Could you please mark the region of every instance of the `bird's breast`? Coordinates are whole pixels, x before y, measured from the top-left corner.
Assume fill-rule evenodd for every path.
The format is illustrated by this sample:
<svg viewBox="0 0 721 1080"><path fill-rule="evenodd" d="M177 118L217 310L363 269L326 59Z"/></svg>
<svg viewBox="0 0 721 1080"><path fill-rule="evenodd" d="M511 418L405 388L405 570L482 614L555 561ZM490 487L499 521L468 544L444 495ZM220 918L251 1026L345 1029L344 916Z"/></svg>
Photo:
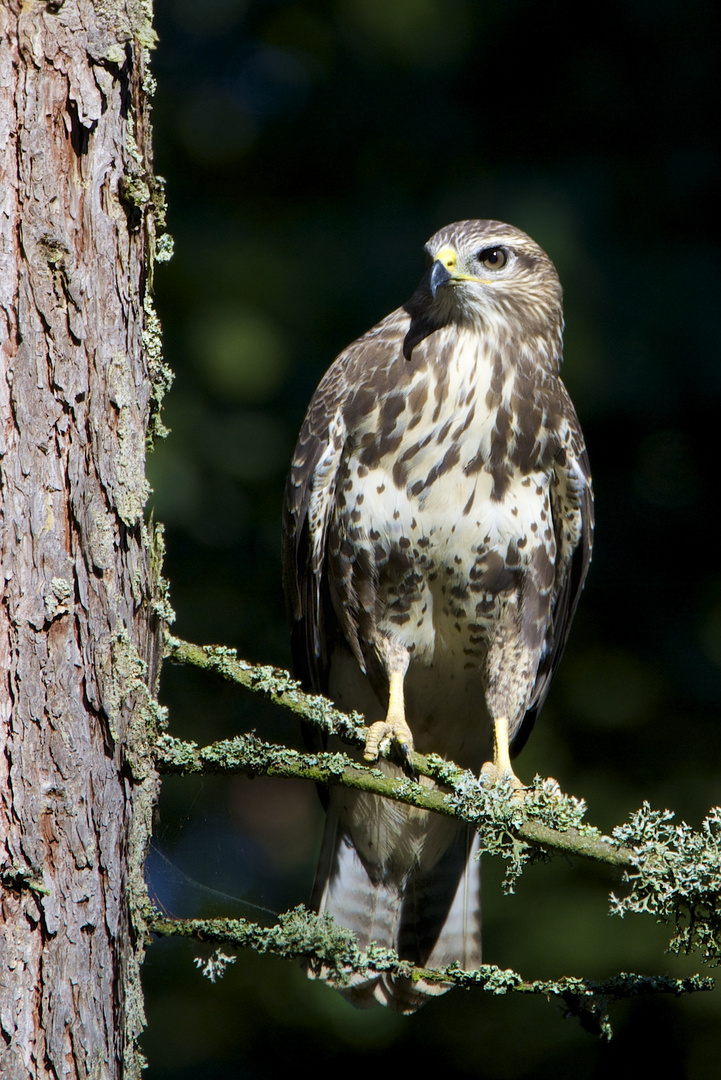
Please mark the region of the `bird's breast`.
<svg viewBox="0 0 721 1080"><path fill-rule="evenodd" d="M541 549L552 563L556 553L549 494L551 471L544 462L548 434L544 431L542 411L524 402L517 371L481 349L471 334L462 337L443 367L431 365L409 374L389 410L387 401L381 399L352 434L343 463L336 515L338 543L348 558L370 558L377 580L377 620L380 631L405 645L418 661L437 664L443 652L463 653L465 667L480 663L504 606L521 588L521 579ZM523 428L524 412L533 420Z"/></svg>

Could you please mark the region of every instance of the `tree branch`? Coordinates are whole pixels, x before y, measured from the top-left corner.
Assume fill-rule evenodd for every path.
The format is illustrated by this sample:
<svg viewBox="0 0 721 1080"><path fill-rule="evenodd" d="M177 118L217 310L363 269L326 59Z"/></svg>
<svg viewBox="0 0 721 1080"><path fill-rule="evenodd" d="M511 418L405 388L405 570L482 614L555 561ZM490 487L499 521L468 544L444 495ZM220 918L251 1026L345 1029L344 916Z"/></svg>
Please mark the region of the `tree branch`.
<svg viewBox="0 0 721 1080"><path fill-rule="evenodd" d="M243 736L202 747L163 736L158 746L158 768L166 772L234 772L303 778L324 784L348 786L466 821L481 831L490 851L508 855L508 828L516 839L549 853L555 852L576 855L623 868L631 867L634 854L583 821L585 803L562 793L554 781L536 779L521 803L506 784L484 785L474 775L435 755L411 754L411 762L416 775L428 777L446 789L446 794L405 777L396 777L339 753L305 754L263 742L252 736ZM268 666L253 665L238 659L234 649L216 646L203 647L169 636L166 643L166 654L170 661L193 665L263 695L321 731L326 736L333 735L357 747L364 747L367 729L360 713L344 714L322 696L305 693L287 671ZM503 827L505 844L494 843L488 825L492 822Z"/></svg>
<svg viewBox="0 0 721 1080"><path fill-rule="evenodd" d="M442 784L450 790L446 792L404 777L390 776L379 768L362 764L339 752L304 753L265 742L252 735L244 735L203 746L162 735L157 744L157 766L160 772L183 775L193 773L263 775L304 779L330 786L339 785L375 794L425 810L466 821L478 830L491 853L507 854L499 849L511 830L514 838L548 853L576 855L624 868L632 867L633 850L621 846L581 820L585 806L561 794L554 781L536 780L522 802L513 799L508 787L501 784L489 788L468 772L444 764ZM425 776L440 771L420 755L415 755L423 765Z"/></svg>
<svg viewBox="0 0 721 1080"><path fill-rule="evenodd" d="M568 1014L578 1016L584 1026L607 1038L612 1036L607 1006L613 1001L642 994L671 993L677 995L713 989L713 980L699 976L683 979L622 973L604 981L570 977L553 980L526 980L519 973L485 964L475 971L466 971L455 965L436 970L418 967L400 959L394 951L373 945L364 953L357 948L354 935L341 927L328 915L316 915L301 906L279 916L279 922L270 928L242 919L168 919L155 912L148 914L148 928L160 936L182 936L209 943L226 944L292 959L303 959L312 972L323 969L325 977L340 989L347 985L351 975L371 978L383 972L390 972L399 977L450 985L466 989L476 985L493 994L521 993L554 997L563 1001Z"/></svg>
<svg viewBox="0 0 721 1080"><path fill-rule="evenodd" d="M654 811L646 804L608 837L583 820L586 808L583 801L563 794L554 780L537 778L520 799L508 782L489 784L435 755L411 754L415 780L385 766L370 766L340 752L303 753L264 742L250 734L202 747L163 735L156 746L158 769L174 773L206 772L260 774L302 778L326 785L344 785L467 822L479 832L484 850L507 859L506 891L510 891L526 863L540 855L558 853L583 857L623 869L629 892L621 898L611 895L611 914L648 913L674 927L669 948L677 952L699 951L706 962L721 963L721 809L711 810L698 831L683 823L675 825L671 811ZM365 745L366 730L358 713L346 715L321 696L305 694L287 672L238 660L234 650L218 647L202 647L168 637L167 656L176 662L192 664L266 696L321 731L326 736L333 735L360 748Z"/></svg>

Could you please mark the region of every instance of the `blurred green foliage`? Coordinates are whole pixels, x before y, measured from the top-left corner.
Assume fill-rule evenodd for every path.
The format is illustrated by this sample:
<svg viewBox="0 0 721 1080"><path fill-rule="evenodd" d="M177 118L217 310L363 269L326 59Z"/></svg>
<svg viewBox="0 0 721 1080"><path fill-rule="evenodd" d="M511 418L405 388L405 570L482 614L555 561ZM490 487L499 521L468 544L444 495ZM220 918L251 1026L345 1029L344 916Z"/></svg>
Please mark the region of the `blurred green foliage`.
<svg viewBox="0 0 721 1080"><path fill-rule="evenodd" d="M280 580L279 521L285 470L310 394L337 351L410 296L423 270L422 244L440 226L463 217L495 217L517 224L541 243L555 261L565 288L567 381L586 432L596 486L598 529L594 561L569 646L540 723L518 764L520 776L549 775L589 802L589 819L608 831L646 800L694 824L721 798L721 571L715 551L721 370L718 319L718 9L707 1L619 0L591 8L554 0L158 0L154 144L158 171L166 177L175 257L155 275L168 361L177 374L163 417L172 432L148 460L155 517L165 523L176 632L194 641L234 645L247 659L289 665ZM544 1002L455 992L406 1020L380 1009L358 1014L337 995L274 958L243 955L214 987L190 963L199 946L166 941L151 946L146 966L149 1080L274 1076L306 1066L347 1075L381 1069L480 1077L588 1078L629 1075L630 1061L642 1051L645 1072L703 1080L717 1076L721 994L630 1002L614 1010L616 1038L604 1047ZM322 817L310 786L278 780L166 780L149 868L151 887L170 915L277 913L308 899ZM486 959L532 978L576 973L599 978L622 969L688 975L692 962L662 955L668 935L649 920L608 918L606 894L623 889L606 871L558 861L528 870L512 897L501 897L502 868L486 862L484 923ZM174 734L204 742L250 728L297 745L296 725L272 709L191 672L167 667L160 688Z"/></svg>

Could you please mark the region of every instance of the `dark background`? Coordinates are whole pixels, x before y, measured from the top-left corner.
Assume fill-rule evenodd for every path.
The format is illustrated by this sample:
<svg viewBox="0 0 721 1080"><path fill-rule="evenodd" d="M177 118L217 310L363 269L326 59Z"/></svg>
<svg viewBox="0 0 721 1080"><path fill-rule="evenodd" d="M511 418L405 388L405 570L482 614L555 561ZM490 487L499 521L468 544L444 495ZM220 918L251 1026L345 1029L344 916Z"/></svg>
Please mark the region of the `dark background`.
<svg viewBox="0 0 721 1080"><path fill-rule="evenodd" d="M175 257L155 275L167 357L177 376L164 415L172 434L149 456L153 514L167 525L167 562L179 634L197 642L234 645L248 660L289 665L280 580L279 521L284 476L307 401L336 352L410 296L423 270L422 244L440 226L465 217L499 217L527 230L554 258L566 292L566 379L586 434L596 486L598 544L571 640L539 726L516 766L521 778L553 774L564 790L587 799L590 820L608 831L646 800L696 825L721 798L721 577L718 550L720 364L718 342L718 20L713 3L634 0L599 5L503 0L169 0L157 3L156 169L166 177ZM416 1076L579 1078L629 1075L631 1058L642 1055L644 1073L700 1079L719 1075L721 993L625 1002L614 1009L615 1038L605 1046L545 1000L454 992L406 1019L380 1009L361 1014L287 962L243 953L215 987L201 977L191 960L212 950L177 941L151 946L146 965L148 1079L266 1077L304 1068L348 1077L398 1069ZM151 889L170 915L244 914L266 920L308 898L321 831L320 806L308 784L210 779L165 782L150 867ZM609 919L607 894L624 886L607 871L560 859L527 872L511 898L500 894L500 868L487 861L484 920L486 960L533 977L575 974L600 978L618 971L693 973L697 961L663 954L668 935L649 918ZM254 728L267 737L298 743L294 721L241 693L179 668L165 667L161 690L173 734L203 742Z"/></svg>

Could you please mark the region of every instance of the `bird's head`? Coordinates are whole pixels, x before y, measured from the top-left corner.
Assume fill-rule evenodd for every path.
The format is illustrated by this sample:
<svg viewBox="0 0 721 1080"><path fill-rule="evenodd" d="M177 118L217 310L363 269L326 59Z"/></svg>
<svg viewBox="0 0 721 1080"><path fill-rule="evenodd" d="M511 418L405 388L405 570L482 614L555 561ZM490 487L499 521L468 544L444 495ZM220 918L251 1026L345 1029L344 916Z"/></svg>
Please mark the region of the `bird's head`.
<svg viewBox="0 0 721 1080"><path fill-rule="evenodd" d="M513 226L490 220L471 220L454 223L440 230L425 245L428 269L414 298L414 308L429 317L435 325L442 326L452 322L473 325L500 338L545 338L554 352L556 344L559 355L563 323L560 285L554 265L542 249L526 234Z"/></svg>

